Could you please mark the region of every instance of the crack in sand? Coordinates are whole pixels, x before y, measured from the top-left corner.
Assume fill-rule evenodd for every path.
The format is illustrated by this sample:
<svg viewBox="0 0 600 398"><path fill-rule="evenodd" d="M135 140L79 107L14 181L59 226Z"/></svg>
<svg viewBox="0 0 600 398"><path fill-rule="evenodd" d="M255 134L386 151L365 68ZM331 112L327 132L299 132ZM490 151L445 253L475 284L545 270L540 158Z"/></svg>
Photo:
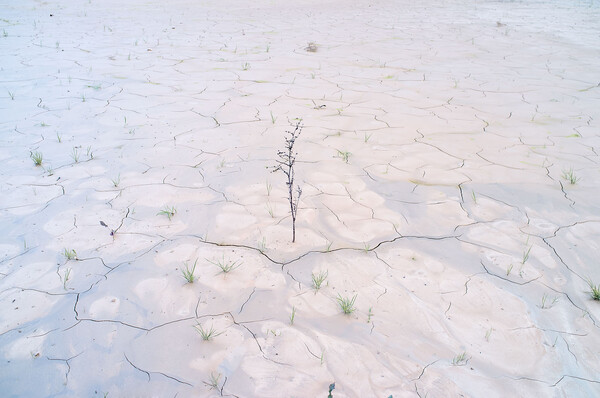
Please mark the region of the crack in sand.
<svg viewBox="0 0 600 398"><path fill-rule="evenodd" d="M128 358L126 354L124 354L124 356L126 360L132 367L141 372L146 374L148 378L148 383L151 379L151 374L157 374L169 379L188 386L193 387L191 383L181 380L175 377L171 376L159 371L148 371L144 370L132 363L132 361Z"/></svg>

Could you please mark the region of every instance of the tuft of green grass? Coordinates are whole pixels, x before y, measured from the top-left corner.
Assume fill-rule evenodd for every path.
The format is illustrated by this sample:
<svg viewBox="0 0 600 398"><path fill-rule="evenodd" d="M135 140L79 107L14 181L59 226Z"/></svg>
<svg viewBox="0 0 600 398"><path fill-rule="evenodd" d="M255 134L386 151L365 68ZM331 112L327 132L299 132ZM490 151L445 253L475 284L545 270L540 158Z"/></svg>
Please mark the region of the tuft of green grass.
<svg viewBox="0 0 600 398"><path fill-rule="evenodd" d="M465 365L468 361L467 354L466 352L462 352L454 357L452 361L452 365L457 366L461 366Z"/></svg>
<svg viewBox="0 0 600 398"><path fill-rule="evenodd" d="M296 310L295 305L294 307L293 305L292 310L290 317L290 325L294 325Z"/></svg>
<svg viewBox="0 0 600 398"><path fill-rule="evenodd" d="M172 206L171 207L165 206L165 208L161 210L156 214L159 215L166 215L171 222L172 218L177 212L176 208Z"/></svg>
<svg viewBox="0 0 600 398"><path fill-rule="evenodd" d="M336 299L336 300L337 300L343 313L347 315L352 314L356 309L354 305L357 297L356 293L352 298L346 297L342 297L339 293Z"/></svg>
<svg viewBox="0 0 600 398"><path fill-rule="evenodd" d="M77 254L75 250L73 249L69 250L65 248L63 254L67 260L77 260Z"/></svg>
<svg viewBox="0 0 600 398"><path fill-rule="evenodd" d="M37 166L41 166L43 160L43 156L41 152L35 151L37 152L30 152L30 157L33 161L36 167Z"/></svg>
<svg viewBox="0 0 600 398"><path fill-rule="evenodd" d="M13 92L9 91L8 90L9 97L10 95L11 100L14 100L15 96Z"/></svg>
<svg viewBox="0 0 600 398"><path fill-rule="evenodd" d="M219 273L223 273L226 274L239 267L243 263L236 261L226 261L223 254L223 256L221 260L213 261L207 259L207 262L208 261L213 264L220 268L221 272Z"/></svg>
<svg viewBox="0 0 600 398"><path fill-rule="evenodd" d="M324 281L327 279L328 275L328 271L327 270L325 271L321 271L317 274L313 273L311 274L312 278L312 285L315 290L318 291L321 287Z"/></svg>
<svg viewBox="0 0 600 398"><path fill-rule="evenodd" d="M272 124L276 124L275 123L277 119L278 118L274 116L272 111L270 111L270 115L272 123Z"/></svg>
<svg viewBox="0 0 600 398"><path fill-rule="evenodd" d="M562 171L562 178L566 180L571 184L573 185L577 183L580 179L580 177L577 177L574 172L573 168L571 167L570 169Z"/></svg>
<svg viewBox="0 0 600 398"><path fill-rule="evenodd" d="M222 332L218 332L213 328L215 327L211 325L210 329L206 329L199 323L193 327L197 330L196 331L202 336L203 341L209 341L215 337L221 334L222 334Z"/></svg>
<svg viewBox="0 0 600 398"><path fill-rule="evenodd" d="M185 269L182 269L182 274L185 279L188 283L193 283L195 279L194 273L197 263L197 258L196 260L191 268L189 268L189 266L186 261L185 265Z"/></svg>
<svg viewBox="0 0 600 398"><path fill-rule="evenodd" d="M249 70L250 69L250 65L247 61L246 63L242 64L242 70L245 71Z"/></svg>
<svg viewBox="0 0 600 398"><path fill-rule="evenodd" d="M587 282L590 288L590 290L589 292L593 300L600 301L600 285L594 284L591 279L588 279Z"/></svg>

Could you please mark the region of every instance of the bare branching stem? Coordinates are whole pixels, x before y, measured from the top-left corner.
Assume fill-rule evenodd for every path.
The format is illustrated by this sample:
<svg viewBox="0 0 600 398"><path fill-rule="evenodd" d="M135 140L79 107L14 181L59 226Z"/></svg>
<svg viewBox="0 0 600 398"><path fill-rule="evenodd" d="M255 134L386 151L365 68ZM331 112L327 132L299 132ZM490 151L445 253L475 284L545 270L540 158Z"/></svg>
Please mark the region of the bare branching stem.
<svg viewBox="0 0 600 398"><path fill-rule="evenodd" d="M287 179L286 184L288 187L288 199L290 206L292 221L292 242L295 242L296 228L295 229L296 218L299 200L303 190L298 185L294 187L294 180L295 174L294 167L297 153L294 152L294 145L301 132L302 128L301 122L298 120L293 131L286 131L287 135L285 138L285 149L281 151L278 151L278 156L277 165L274 167L273 172L282 171Z"/></svg>

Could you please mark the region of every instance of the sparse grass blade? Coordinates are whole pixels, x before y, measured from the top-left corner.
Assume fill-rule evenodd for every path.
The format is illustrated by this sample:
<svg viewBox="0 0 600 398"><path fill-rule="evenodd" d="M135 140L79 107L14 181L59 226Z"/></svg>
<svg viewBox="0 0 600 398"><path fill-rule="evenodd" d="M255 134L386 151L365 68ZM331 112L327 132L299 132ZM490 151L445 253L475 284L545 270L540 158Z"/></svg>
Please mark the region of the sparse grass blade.
<svg viewBox="0 0 600 398"><path fill-rule="evenodd" d="M67 282L69 281L71 272L71 268L67 268L64 273L64 274L62 278L63 282L63 286L64 290L67 290Z"/></svg>
<svg viewBox="0 0 600 398"><path fill-rule="evenodd" d="M525 264L529 258L530 252L532 248L532 246L531 246L523 253L522 264Z"/></svg>
<svg viewBox="0 0 600 398"><path fill-rule="evenodd" d="M80 155L79 150L77 147L73 147L72 151L71 156L74 162L77 163L79 162L79 159Z"/></svg>
<svg viewBox="0 0 600 398"><path fill-rule="evenodd" d="M115 179L111 179L112 183L115 188L119 186L121 180L120 173L119 174Z"/></svg>
<svg viewBox="0 0 600 398"><path fill-rule="evenodd" d="M208 386L212 389L218 390L219 388L219 382L221 375L221 373L217 373L217 374L211 372L211 373L210 377L208 381L204 381L203 383Z"/></svg>

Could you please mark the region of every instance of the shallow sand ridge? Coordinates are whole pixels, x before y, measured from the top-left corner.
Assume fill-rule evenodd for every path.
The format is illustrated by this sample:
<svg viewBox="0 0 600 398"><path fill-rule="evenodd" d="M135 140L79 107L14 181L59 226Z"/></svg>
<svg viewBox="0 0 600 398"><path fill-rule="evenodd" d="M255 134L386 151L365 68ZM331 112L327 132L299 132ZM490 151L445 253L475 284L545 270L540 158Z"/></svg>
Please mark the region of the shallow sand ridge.
<svg viewBox="0 0 600 398"><path fill-rule="evenodd" d="M598 183L600 99L600 6L597 1L516 2L304 1L287 4L272 2L94 1L10 2L0 14L0 229L0 390L3 396L152 396L325 397L330 383L336 382L333 397L594 397L600 394L600 302L591 299L589 281L600 285ZM284 176L269 169L298 117L304 122L297 144L296 182L302 186L295 245L291 243L291 220ZM354 299L349 314L343 314L339 301ZM184 270L193 270L194 283L185 282ZM321 274L324 282L317 291L312 280Z"/></svg>

